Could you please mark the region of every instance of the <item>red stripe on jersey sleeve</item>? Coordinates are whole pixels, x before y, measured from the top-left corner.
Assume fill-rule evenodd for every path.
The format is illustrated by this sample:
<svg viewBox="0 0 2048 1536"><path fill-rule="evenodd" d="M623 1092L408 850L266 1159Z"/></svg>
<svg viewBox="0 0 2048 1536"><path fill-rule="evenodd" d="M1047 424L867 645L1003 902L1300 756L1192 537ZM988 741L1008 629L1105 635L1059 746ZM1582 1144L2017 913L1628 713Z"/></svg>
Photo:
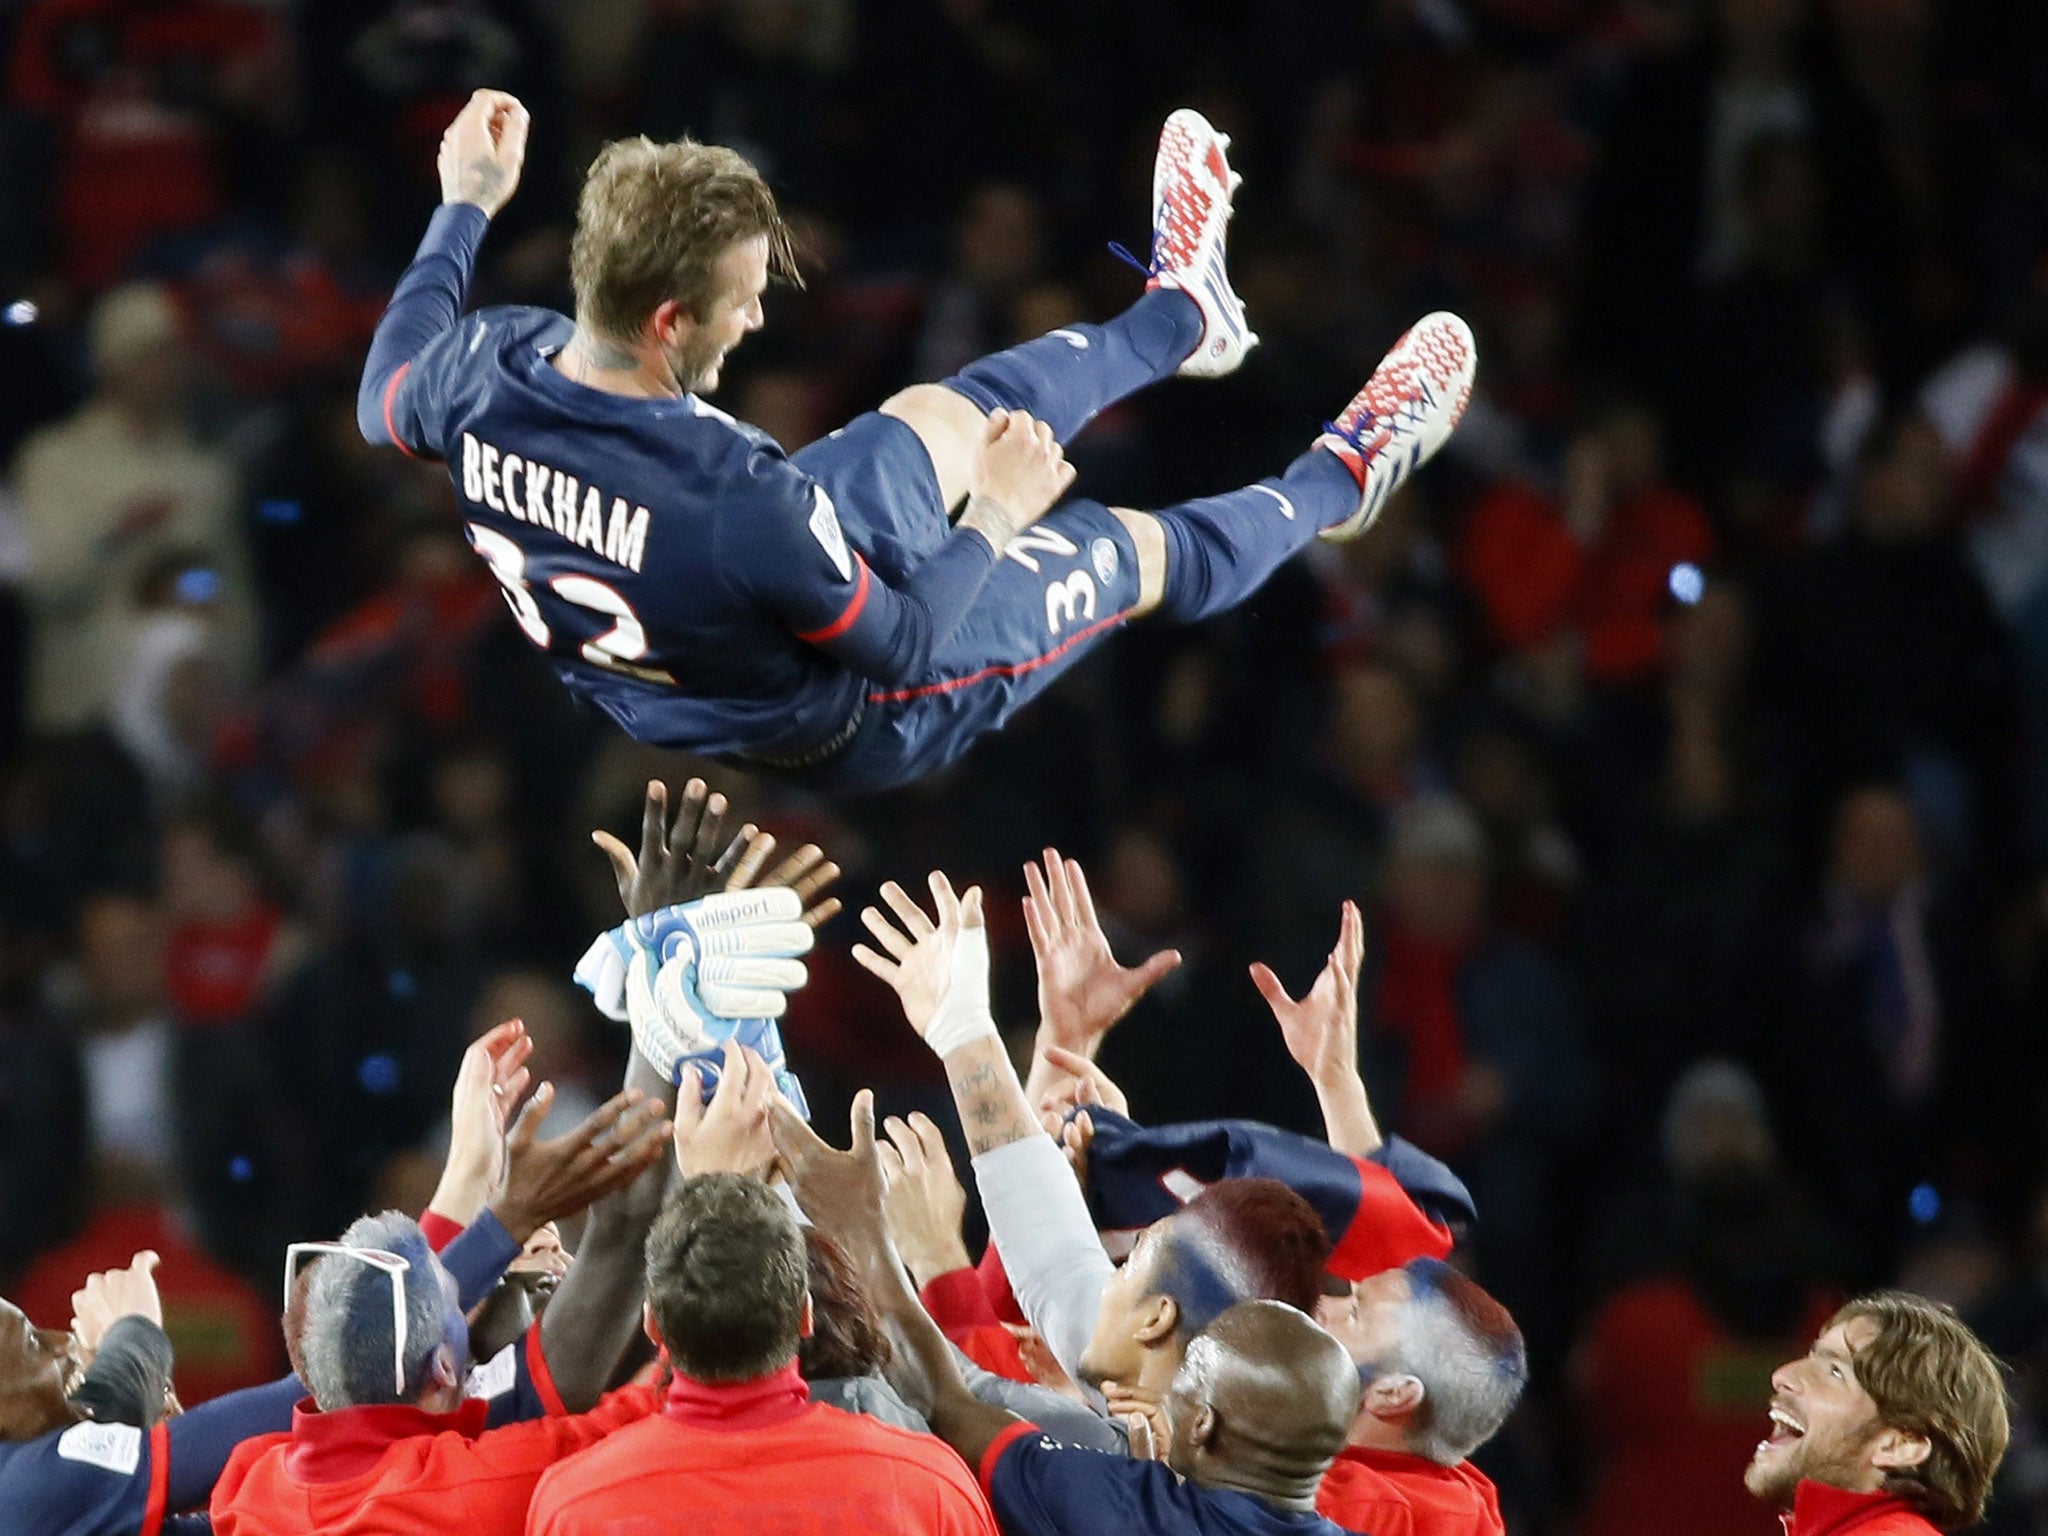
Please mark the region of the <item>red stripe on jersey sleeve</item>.
<svg viewBox="0 0 2048 1536"><path fill-rule="evenodd" d="M393 408L397 387L413 365L409 359L395 371L384 392L382 411L384 425L392 444L408 457L418 457L417 453L405 443L397 432L394 423Z"/></svg>
<svg viewBox="0 0 2048 1536"><path fill-rule="evenodd" d="M437 1212L428 1209L420 1218L419 1225L433 1252L441 1253L465 1230L464 1226Z"/></svg>
<svg viewBox="0 0 2048 1536"><path fill-rule="evenodd" d="M137 1536L159 1536L167 1511L169 1464L168 1424L160 1421L149 1431L150 1475L144 1513Z"/></svg>
<svg viewBox="0 0 2048 1536"><path fill-rule="evenodd" d="M863 559L856 553L854 558L858 567L858 583L854 594L845 609L837 619L823 628L807 632L797 632L796 638L808 644L822 644L840 636L852 627L864 609L870 593L871 574Z"/></svg>
<svg viewBox="0 0 2048 1536"><path fill-rule="evenodd" d="M1387 1168L1368 1159L1354 1158L1361 1180L1361 1201L1329 1259L1327 1269L1345 1280L1358 1280L1422 1257L1442 1259L1450 1253L1454 1242L1447 1226L1430 1218L1419 1208Z"/></svg>
<svg viewBox="0 0 2048 1536"><path fill-rule="evenodd" d="M982 1455L977 1471L978 1480L985 1495L993 1498L991 1485L994 1472L1003 1454L1019 1440L1041 1434L1039 1427L1027 1421L1021 1421L1007 1426L993 1439Z"/></svg>
<svg viewBox="0 0 2048 1536"><path fill-rule="evenodd" d="M537 1319L530 1327L524 1342L525 1358L529 1376L536 1394L550 1416L567 1416L569 1411L561 1398L546 1358L542 1337L541 1321Z"/></svg>

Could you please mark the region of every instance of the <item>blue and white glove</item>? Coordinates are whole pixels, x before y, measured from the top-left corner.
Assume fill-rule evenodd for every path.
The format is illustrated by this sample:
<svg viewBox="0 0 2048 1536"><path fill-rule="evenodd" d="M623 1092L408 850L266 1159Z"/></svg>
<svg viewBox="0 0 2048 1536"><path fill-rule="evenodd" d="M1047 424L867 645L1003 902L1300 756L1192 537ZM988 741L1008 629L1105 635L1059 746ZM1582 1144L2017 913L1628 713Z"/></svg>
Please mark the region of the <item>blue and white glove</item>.
<svg viewBox="0 0 2048 1536"><path fill-rule="evenodd" d="M688 1065L698 1066L707 1098L716 1086L724 1041L732 1037L759 1055L776 1076L778 1086L800 1113L807 1113L799 1084L789 1072L776 1020L786 1011L788 994L804 986L809 974L799 959L814 943L813 931L801 921L802 899L786 887L716 894L638 917L601 936L577 965L575 979L589 990L601 1012L630 1023L636 1050L673 1084Z"/></svg>

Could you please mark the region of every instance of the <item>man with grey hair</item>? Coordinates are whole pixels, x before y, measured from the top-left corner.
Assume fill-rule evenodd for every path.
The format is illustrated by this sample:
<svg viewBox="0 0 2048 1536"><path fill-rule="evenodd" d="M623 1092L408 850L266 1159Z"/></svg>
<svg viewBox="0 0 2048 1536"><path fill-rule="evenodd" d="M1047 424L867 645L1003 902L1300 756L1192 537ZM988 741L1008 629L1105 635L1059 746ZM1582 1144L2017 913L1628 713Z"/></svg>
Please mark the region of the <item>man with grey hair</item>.
<svg viewBox="0 0 2048 1536"><path fill-rule="evenodd" d="M464 1394L470 1367L468 1328L453 1281L412 1218L388 1212L360 1219L319 1257L296 1285L291 1310L300 1319L296 1355L313 1400L296 1409L292 1433L248 1442L236 1452L217 1486L211 1512L216 1536L368 1536L373 1533L442 1531L457 1520L481 1536L519 1536L535 1483L550 1464L653 1410L652 1389L630 1388L611 1394L588 1414L543 1413L491 1428L492 1405ZM506 1395L530 1414L541 1387L522 1381L522 1392ZM521 1372L533 1368L519 1351Z"/></svg>
<svg viewBox="0 0 2048 1536"><path fill-rule="evenodd" d="M547 1150L562 1147L553 1176L508 1226L521 1242L546 1220L569 1216L597 1197L580 1256L524 1348L512 1350L513 1391L470 1397L471 1357L464 1298L417 1223L396 1211L360 1219L335 1243L294 1244L287 1259L287 1334L312 1400L298 1404L290 1433L255 1438L238 1448L215 1488L211 1511L216 1536L385 1536L395 1532L442 1532L452 1518L466 1520L479 1536L519 1536L534 1485L552 1462L653 1409L652 1393L631 1388L596 1403L596 1386L611 1376L632 1336L635 1261L647 1218L635 1185L660 1193L671 1131L659 1102L628 1089ZM506 1141L507 1169L533 1162L535 1134L550 1097L543 1091L524 1107ZM550 1358L578 1365L557 1380Z"/></svg>
<svg viewBox="0 0 2048 1536"><path fill-rule="evenodd" d="M1432 1536L1501 1536L1504 1527L1493 1485L1467 1458L1502 1427L1527 1381L1526 1354L1520 1332L1505 1309L1473 1281L1439 1259L1421 1258L1356 1283L1347 1296L1320 1304L1317 1317L1343 1344L1356 1365L1364 1394L1346 1446L1324 1480L1320 1508L1349 1530Z"/></svg>

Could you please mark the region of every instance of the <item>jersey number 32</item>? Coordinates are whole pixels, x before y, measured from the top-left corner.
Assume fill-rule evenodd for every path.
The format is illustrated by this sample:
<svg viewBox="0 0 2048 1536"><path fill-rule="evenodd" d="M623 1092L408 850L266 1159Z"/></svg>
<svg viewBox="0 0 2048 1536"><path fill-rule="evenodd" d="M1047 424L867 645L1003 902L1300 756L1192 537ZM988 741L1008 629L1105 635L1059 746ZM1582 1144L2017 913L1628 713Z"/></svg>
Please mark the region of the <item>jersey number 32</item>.
<svg viewBox="0 0 2048 1536"><path fill-rule="evenodd" d="M614 587L592 577L567 573L547 579L546 588L561 600L611 620L613 625L579 647L583 660L653 682L673 683L669 674L637 665L649 652L645 629L629 603ZM526 577L527 556L515 541L491 529L472 523L466 525L467 538L501 585L506 601L523 633L538 649L551 650L554 637Z"/></svg>

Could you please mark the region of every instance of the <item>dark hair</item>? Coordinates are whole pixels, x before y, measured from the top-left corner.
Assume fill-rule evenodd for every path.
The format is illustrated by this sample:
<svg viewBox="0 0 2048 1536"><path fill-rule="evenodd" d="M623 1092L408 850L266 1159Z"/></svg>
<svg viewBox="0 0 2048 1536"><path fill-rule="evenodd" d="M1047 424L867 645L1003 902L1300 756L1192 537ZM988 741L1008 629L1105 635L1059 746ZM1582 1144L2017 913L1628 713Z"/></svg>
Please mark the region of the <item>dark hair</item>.
<svg viewBox="0 0 2048 1536"><path fill-rule="evenodd" d="M766 238L770 275L801 286L790 232L765 181L744 157L730 149L683 140L663 144L641 137L606 144L591 166L580 196L570 261L579 321L611 339L631 341L658 306L673 299L701 321L719 296L715 266L725 251L744 240Z"/></svg>
<svg viewBox="0 0 2048 1536"><path fill-rule="evenodd" d="M814 1227L803 1232L808 1264L809 1290L813 1307L813 1332L800 1343L798 1355L801 1373L808 1380L880 1375L891 1359L891 1346L856 1271L838 1244Z"/></svg>
<svg viewBox="0 0 2048 1536"><path fill-rule="evenodd" d="M1886 1472L1885 1490L1905 1501L1941 1530L1962 1529L1979 1519L2010 1437L2008 1408L2000 1364L1950 1307L1908 1293L1886 1290L1852 1300L1836 1313L1829 1328L1866 1318L1879 1328L1871 1343L1852 1352L1856 1379L1872 1399L1885 1426L1927 1438L1931 1449L1924 1463Z"/></svg>
<svg viewBox="0 0 2048 1536"><path fill-rule="evenodd" d="M1160 1250L1151 1281L1157 1293L1171 1296L1177 1304L1180 1330L1190 1337L1231 1306L1246 1300L1276 1300L1311 1314L1323 1290L1322 1281L1332 1247L1320 1217L1304 1197L1278 1180L1262 1177L1225 1179L1208 1187L1182 1210L1166 1220L1159 1235Z"/></svg>
<svg viewBox="0 0 2048 1536"><path fill-rule="evenodd" d="M646 1293L673 1368L685 1376L707 1383L732 1383L766 1376L787 1364L797 1355L807 1288L804 1242L790 1209L761 1180L715 1172L685 1179L671 1194L648 1240Z"/></svg>

